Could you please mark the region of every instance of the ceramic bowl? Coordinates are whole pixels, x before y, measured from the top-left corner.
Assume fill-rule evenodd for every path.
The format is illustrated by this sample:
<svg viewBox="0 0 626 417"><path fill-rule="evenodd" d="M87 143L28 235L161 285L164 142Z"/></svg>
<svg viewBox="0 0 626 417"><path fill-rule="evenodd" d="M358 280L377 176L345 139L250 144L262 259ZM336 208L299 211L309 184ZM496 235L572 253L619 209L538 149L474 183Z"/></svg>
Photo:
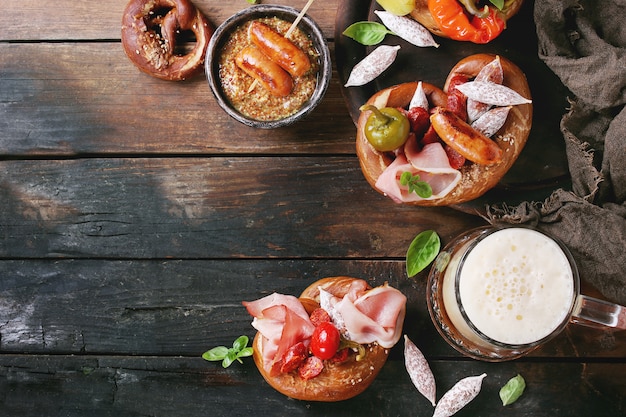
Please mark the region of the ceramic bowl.
<svg viewBox="0 0 626 417"><path fill-rule="evenodd" d="M234 119L246 125L257 128L270 129L290 125L304 118L311 113L324 97L331 78L332 67L329 49L324 36L320 28L308 15L303 16L297 27L310 37L314 47L319 54L319 70L317 74L317 81L315 89L311 97L294 114L278 120L266 121L257 120L243 114L236 110L226 96L222 87L219 71L219 54L232 32L247 21L267 17L276 17L291 23L298 17L299 11L291 7L275 5L257 5L248 7L227 19L215 30L208 47L205 62L205 71L212 92L221 108Z"/></svg>

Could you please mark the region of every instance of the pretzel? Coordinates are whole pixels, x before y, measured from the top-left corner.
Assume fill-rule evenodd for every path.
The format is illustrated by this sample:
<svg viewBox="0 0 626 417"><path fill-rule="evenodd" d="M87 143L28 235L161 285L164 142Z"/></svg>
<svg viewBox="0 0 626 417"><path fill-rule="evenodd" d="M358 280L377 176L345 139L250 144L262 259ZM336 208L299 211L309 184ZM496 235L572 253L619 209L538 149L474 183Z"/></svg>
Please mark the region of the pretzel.
<svg viewBox="0 0 626 417"><path fill-rule="evenodd" d="M183 80L191 76L202 66L206 50L213 31L204 15L188 0L131 0L126 6L123 17L121 37L124 50L129 59L142 71L157 78L176 81ZM177 34L184 31L191 31L195 35L196 41L192 50L186 53L177 42Z"/></svg>
<svg viewBox="0 0 626 417"><path fill-rule="evenodd" d="M446 194L440 197L429 199L419 199L403 201L404 204L423 206L445 206L456 205L476 199L497 185L518 158L528 139L532 124L532 103L516 105L505 116L505 122L489 139L476 136L473 128L458 120L451 110L453 102L449 100L451 93L451 81L461 75L473 80L482 69L494 60L495 56L490 54L476 54L467 57L458 62L449 73L443 91L436 87L427 83L423 83L425 93L433 111L429 119L438 136L447 144L469 161L458 168L462 179ZM386 193L377 186L379 178L398 156L395 152L380 152L372 147L365 134L365 128L370 112L366 110L360 113L357 129L356 150L362 171L369 184L380 193ZM404 108L408 106L417 87L418 82L408 82L386 88L376 93L366 102L380 108L387 107ZM499 57L503 73L502 85L528 99L531 95L526 76L518 66L504 57Z"/></svg>
<svg viewBox="0 0 626 417"><path fill-rule="evenodd" d="M290 346L276 347L282 341L268 338L258 331L253 341L253 359L262 376L270 386L288 397L305 401L335 402L352 398L366 390L372 383L386 362L391 348L397 343L401 335L406 311L406 297L397 290L385 285L373 288L360 279L344 276L338 276L319 279L305 289L294 303L303 309L302 313L295 313L293 321L289 320L289 331L285 330L280 339L289 341ZM315 349L315 334L306 337L306 343L296 335L306 335L306 321L299 314L309 315L310 327L322 324L339 325L338 317L345 328L345 317L351 323L359 323L353 319L360 311L372 313L366 321L367 325L358 326L364 333L354 337L348 347L340 347L337 351L331 350L329 358L319 358L321 351ZM289 310L287 305L279 303L286 301L283 295L274 294L260 300L243 303L256 320L271 320L272 312ZM379 326L379 319L385 317L388 337L383 340L371 340L366 334ZM331 307L329 297L336 298L337 303L353 304L353 310L341 313L323 309ZM288 347L283 354L276 349ZM267 352L273 359L267 362ZM369 308L360 310L366 303ZM379 302L371 302L378 297Z"/></svg>

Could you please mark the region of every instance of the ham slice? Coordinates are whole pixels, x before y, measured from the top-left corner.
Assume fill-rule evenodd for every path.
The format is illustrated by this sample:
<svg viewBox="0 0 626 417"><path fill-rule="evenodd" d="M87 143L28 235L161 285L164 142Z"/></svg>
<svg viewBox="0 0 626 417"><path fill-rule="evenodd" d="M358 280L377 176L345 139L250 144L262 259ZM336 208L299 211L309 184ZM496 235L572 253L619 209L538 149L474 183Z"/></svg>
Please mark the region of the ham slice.
<svg viewBox="0 0 626 417"><path fill-rule="evenodd" d="M278 375L280 371L281 360L285 352L292 346L301 341L308 341L313 333L314 327L309 318L308 314L300 302L296 297L274 293L261 299L251 302L242 302L253 318L252 326L265 338L263 352L264 368L273 376Z"/></svg>
<svg viewBox="0 0 626 417"><path fill-rule="evenodd" d="M359 292L351 291L342 298L332 297L328 310L334 322L341 322L344 327L344 337L361 344L366 344L376 342L382 347L391 348L399 341L402 331L402 325L406 311L406 297L399 291L387 285L383 285L365 292Z"/></svg>
<svg viewBox="0 0 626 417"><path fill-rule="evenodd" d="M458 183L461 179L461 172L451 167L446 153L443 147L439 142L427 144L421 150L410 140L404 147L404 153L399 153L394 161L380 175L374 186L397 203L403 203L424 200L431 200L441 198L448 194ZM420 197L415 193L409 193L408 187L400 184L400 177L404 171L408 171L415 175L419 175L421 181L429 182L434 194L427 198Z"/></svg>
<svg viewBox="0 0 626 417"><path fill-rule="evenodd" d="M386 348L390 348L397 343L401 335L406 309L406 297L399 291L387 285L368 290L368 284L363 280L354 280L345 297L339 298L321 290L320 300L335 322L341 322L345 329L344 336L360 344L377 343ZM263 336L263 357L264 367L272 376L280 373L281 360L287 349L299 342L309 343L314 327L305 309L296 297L274 293L258 300L242 303L253 317L252 325Z"/></svg>
<svg viewBox="0 0 626 417"><path fill-rule="evenodd" d="M302 318L309 318L308 314L296 296L286 295L275 293L272 294L255 301L249 302L244 301L242 304L245 306L249 314L254 317L261 317L263 312L266 308L278 305L284 305Z"/></svg>

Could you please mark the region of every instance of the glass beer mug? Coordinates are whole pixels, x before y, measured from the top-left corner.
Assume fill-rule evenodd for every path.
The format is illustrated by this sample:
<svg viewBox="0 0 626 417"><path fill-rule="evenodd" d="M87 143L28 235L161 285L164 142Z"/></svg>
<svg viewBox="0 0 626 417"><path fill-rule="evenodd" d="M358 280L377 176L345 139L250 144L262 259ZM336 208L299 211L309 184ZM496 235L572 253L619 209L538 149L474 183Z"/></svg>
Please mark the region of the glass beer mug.
<svg viewBox="0 0 626 417"><path fill-rule="evenodd" d="M439 332L449 344L463 354L476 359L495 362L515 359L524 355L556 336L570 323L581 323L586 325L626 329L626 307L581 294L578 270L570 252L561 242L532 228L521 226L488 226L472 230L454 239L438 256L429 274L427 288L427 300L429 312Z"/></svg>

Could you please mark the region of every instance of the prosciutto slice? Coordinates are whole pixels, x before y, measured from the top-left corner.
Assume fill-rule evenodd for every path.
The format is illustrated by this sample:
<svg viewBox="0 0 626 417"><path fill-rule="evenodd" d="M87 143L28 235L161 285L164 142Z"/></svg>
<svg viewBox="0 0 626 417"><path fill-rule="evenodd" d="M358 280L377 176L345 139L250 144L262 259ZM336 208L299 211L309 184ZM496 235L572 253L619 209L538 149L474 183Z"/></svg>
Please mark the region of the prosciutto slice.
<svg viewBox="0 0 626 417"><path fill-rule="evenodd" d="M404 149L404 153L399 153L396 158L381 174L375 184L376 188L398 203L402 203L442 198L452 190L462 178L461 172L451 167L446 153L443 147L439 142L427 144L420 151L414 144L407 142ZM427 198L420 197L415 193L409 193L408 187L400 184L400 177L404 171L408 171L415 175L419 175L421 181L429 182L434 194Z"/></svg>
<svg viewBox="0 0 626 417"><path fill-rule="evenodd" d="M252 325L265 339L263 352L264 368L273 376L278 375L280 371L281 360L285 352L292 346L301 341L308 341L313 333L314 327L309 318L308 314L300 302L296 297L274 293L261 299L251 302L242 302L253 318Z"/></svg>
<svg viewBox="0 0 626 417"><path fill-rule="evenodd" d="M344 328L344 336L357 343L364 344L376 342L383 347L390 348L396 344L401 336L403 323L406 311L406 297L398 290L386 285L367 290L367 283L363 280L355 280L343 298L336 297L322 290L320 297L323 306L329 313L334 322L340 322ZM263 357L264 367L272 376L280 373L281 360L287 349L299 342L309 343L314 327L305 309L296 297L276 293L255 301L242 303L254 318L252 324L263 337Z"/></svg>
<svg viewBox="0 0 626 417"><path fill-rule="evenodd" d="M349 294L335 304L335 311L341 315L350 339L361 344L377 342L381 347L391 348L399 341L405 314L406 297L399 291L386 285L375 288L353 299Z"/></svg>

